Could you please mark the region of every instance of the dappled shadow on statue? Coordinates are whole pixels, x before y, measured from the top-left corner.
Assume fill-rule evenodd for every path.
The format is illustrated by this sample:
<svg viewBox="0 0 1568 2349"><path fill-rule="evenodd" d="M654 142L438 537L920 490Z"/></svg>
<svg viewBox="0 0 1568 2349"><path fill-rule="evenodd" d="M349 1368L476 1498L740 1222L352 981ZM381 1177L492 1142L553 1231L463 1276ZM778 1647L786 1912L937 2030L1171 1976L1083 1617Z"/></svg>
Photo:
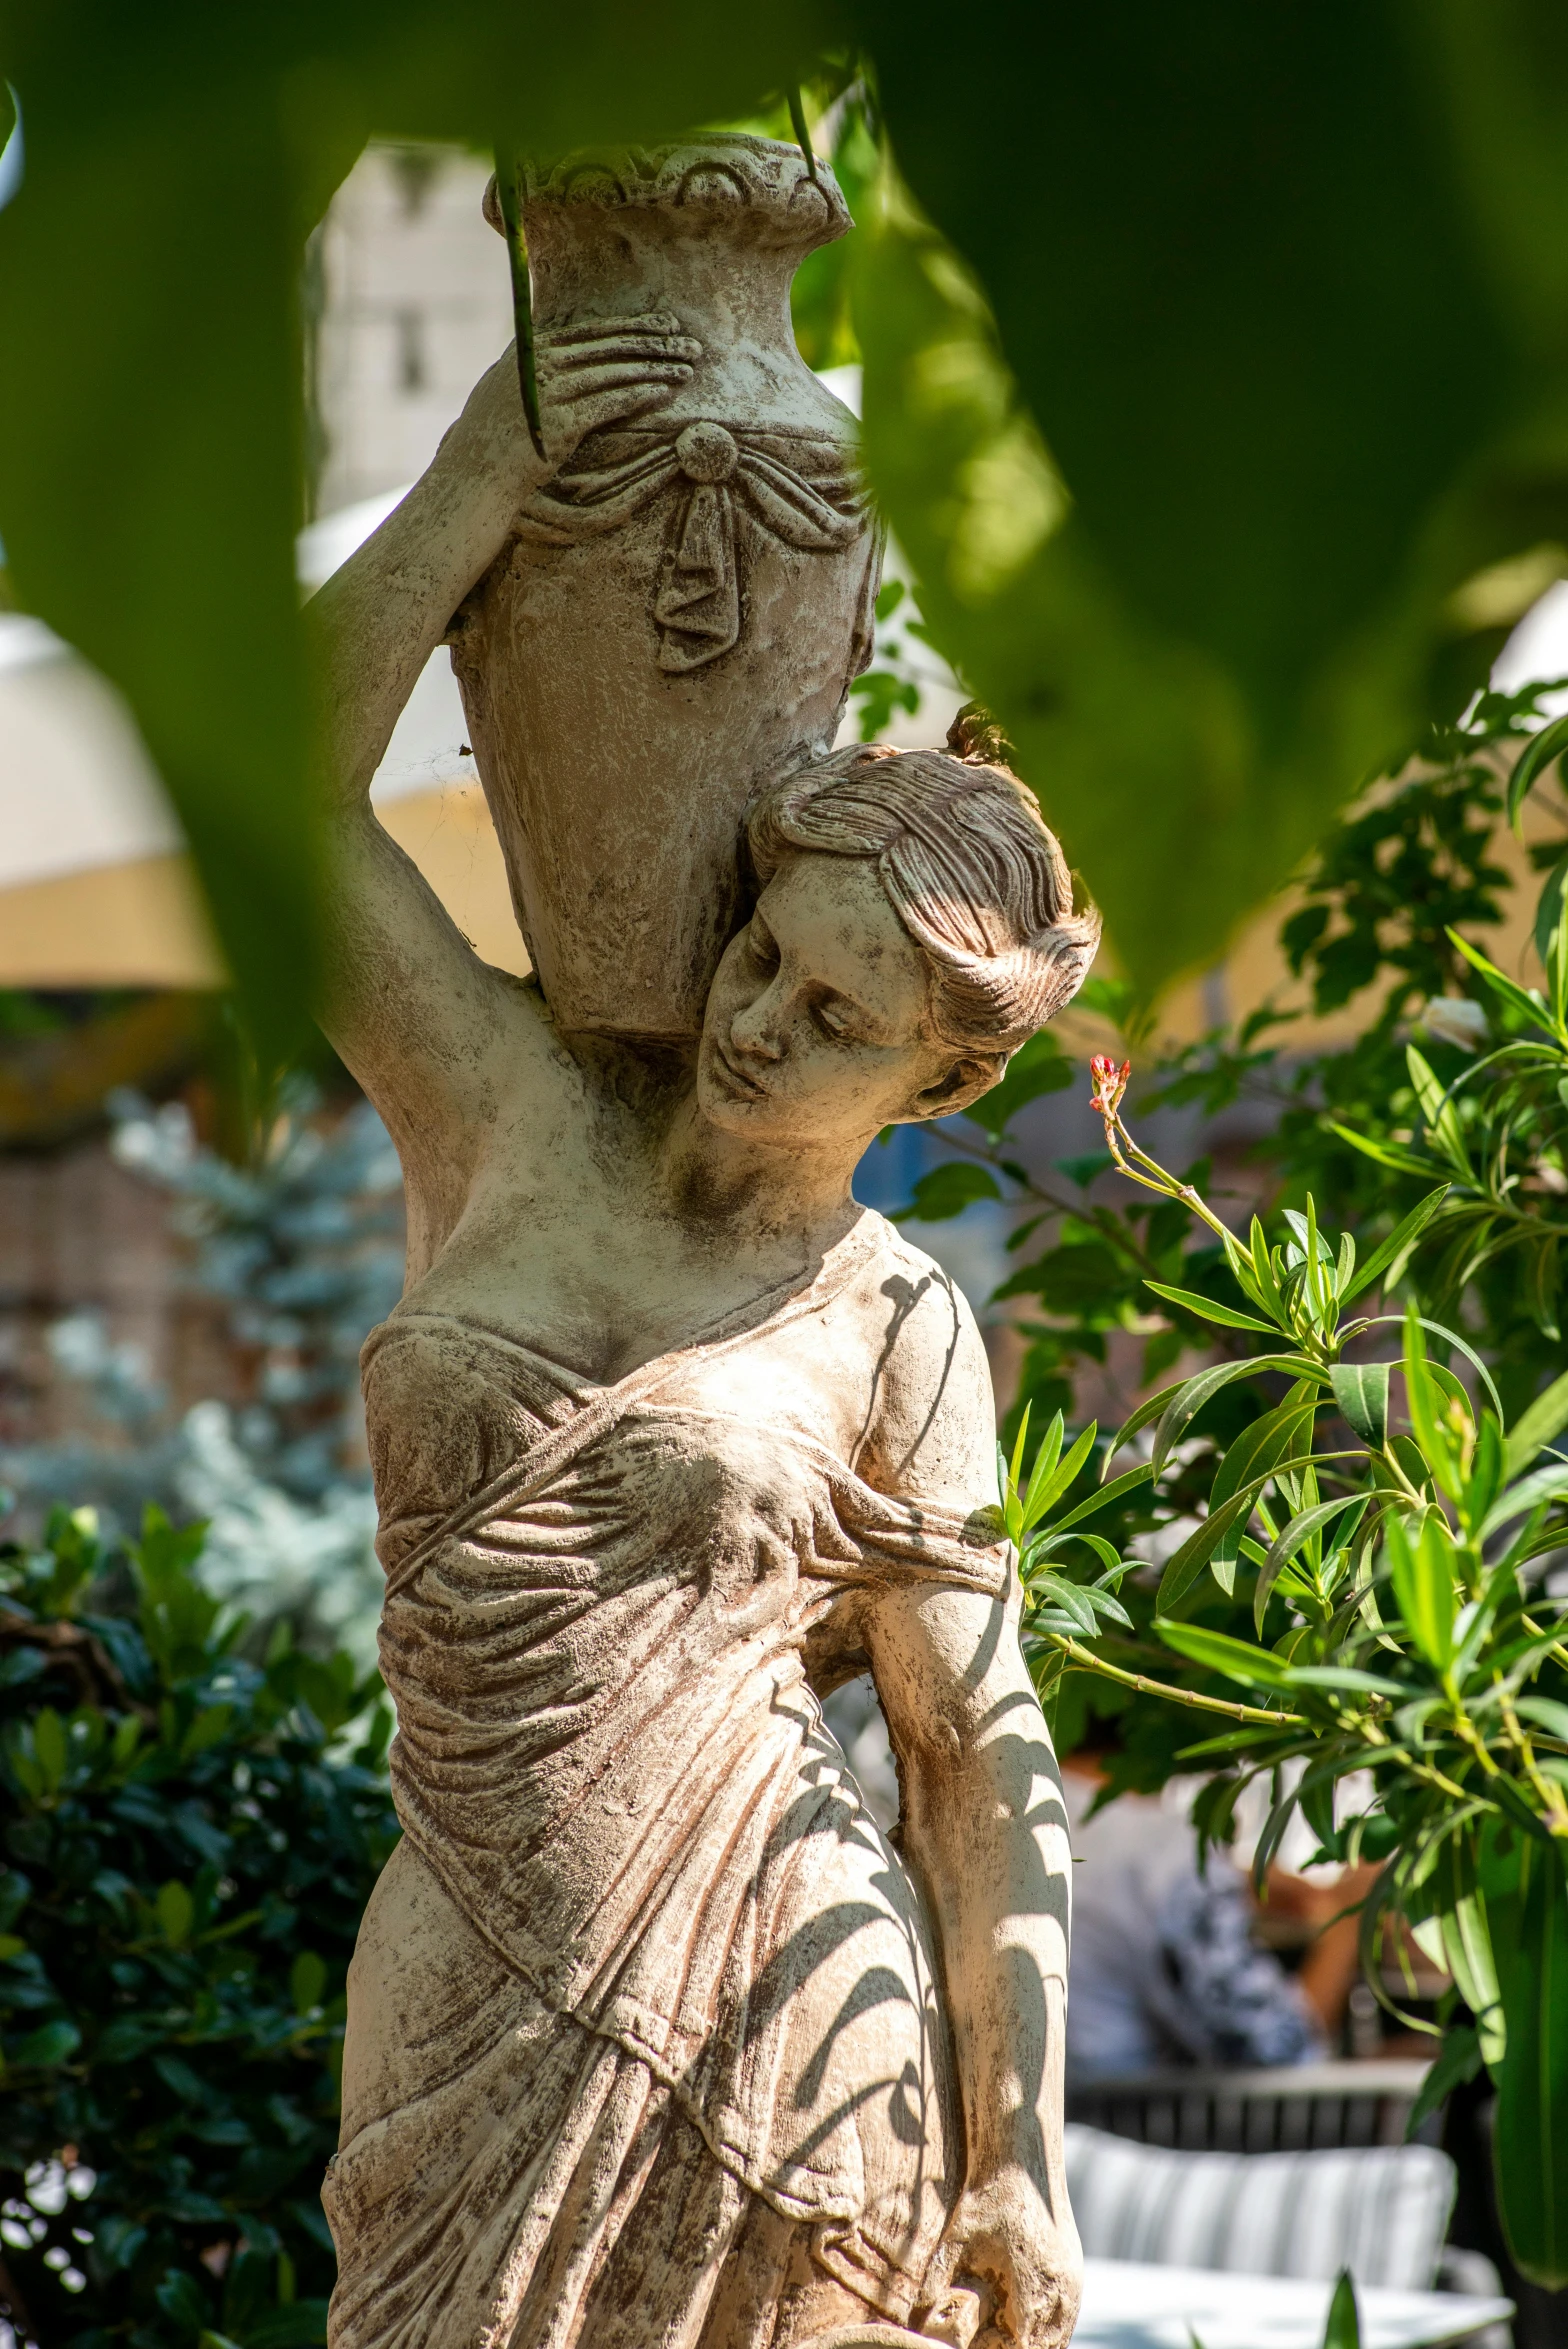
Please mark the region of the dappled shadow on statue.
<svg viewBox="0 0 1568 2349"><path fill-rule="evenodd" d="M1096 940L1031 799L1005 770L946 753L827 750L857 658L849 578L873 543L854 499L820 543L749 536L742 502L708 514L712 552L747 571L722 644L671 670L669 596L650 595L642 519L675 494L687 554L699 503L660 456L615 524L540 550L538 513L593 502L578 443L652 409L694 482L724 451L686 436L704 415L742 450L827 427L782 323L727 344L691 293L721 239L712 217L665 221L664 179L718 203L707 167L661 157L650 181L553 179L539 201L637 214L626 250L573 229L570 317L540 310L541 460L526 434L510 357L479 386L428 476L317 600L327 724L341 785L332 1033L399 1143L411 1206L407 1290L364 1349L364 1386L387 1585L381 1656L400 1719L391 1770L404 1839L370 1903L351 1975L342 2142L324 2194L340 2253L335 2349L783 2349L934 2340L1051 2349L1071 2331L1078 2268L1059 2139L1069 1863L1056 1765L1019 1651L1017 1577L994 1517L993 1395L974 1319L947 1278L849 1193L859 1155L883 1126L961 1109L1081 981ZM402 698L455 614L471 725L543 979L521 984L481 964L368 812L367 785ZM869 1666L887 1715L905 1798L896 1840L878 1829L819 1710L825 1691ZM719 143L730 195L784 242L797 156L752 139ZM658 925L642 920L642 842L699 844ZM575 735L564 683L523 693L520 672L568 655L604 707ZM585 867L574 778L590 739L597 827ZM622 1011L604 991L608 946L623 963Z"/></svg>

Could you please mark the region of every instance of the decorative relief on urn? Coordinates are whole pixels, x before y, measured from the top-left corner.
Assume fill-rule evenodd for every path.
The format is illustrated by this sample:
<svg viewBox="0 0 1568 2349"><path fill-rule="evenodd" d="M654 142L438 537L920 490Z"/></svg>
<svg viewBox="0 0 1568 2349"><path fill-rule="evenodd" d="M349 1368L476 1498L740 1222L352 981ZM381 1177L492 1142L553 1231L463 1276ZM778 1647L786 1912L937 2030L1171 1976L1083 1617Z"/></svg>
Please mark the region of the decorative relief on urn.
<svg viewBox="0 0 1568 2349"><path fill-rule="evenodd" d="M626 431L602 434L522 509L518 534L538 545L569 545L621 527L650 503L668 512L667 538L650 614L659 632L658 667L673 674L694 670L730 651L741 637L745 549L758 530L797 552L842 554L856 546L865 532L865 499L843 443L836 435L765 433L704 418L657 433Z"/></svg>
<svg viewBox="0 0 1568 2349"><path fill-rule="evenodd" d="M710 977L738 916L739 842L745 809L769 778L831 745L853 679L870 659L879 538L857 476L854 418L799 359L790 322L790 281L804 255L846 230L850 216L825 164L810 172L798 149L739 135L624 155L576 157L526 179L524 211L537 323L543 331L667 312L703 346L692 380L647 423L593 433L561 472L522 505L509 552L465 608L452 648L476 758L509 871L515 909L553 1013L561 1027L680 1041L696 1037ZM633 799L621 783L631 768L644 779Z"/></svg>

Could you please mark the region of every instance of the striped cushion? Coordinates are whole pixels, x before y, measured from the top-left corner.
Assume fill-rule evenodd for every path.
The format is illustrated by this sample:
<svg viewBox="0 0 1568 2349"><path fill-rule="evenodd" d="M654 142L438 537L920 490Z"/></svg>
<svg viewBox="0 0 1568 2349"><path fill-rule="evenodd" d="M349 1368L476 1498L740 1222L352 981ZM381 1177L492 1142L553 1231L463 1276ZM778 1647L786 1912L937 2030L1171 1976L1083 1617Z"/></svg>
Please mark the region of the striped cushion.
<svg viewBox="0 0 1568 2349"><path fill-rule="evenodd" d="M1076 2124L1066 2129L1066 2166L1071 2199L1086 2255L1284 2277L1331 2279L1347 2264L1361 2286L1429 2289L1455 2193L1455 2170L1447 2155L1424 2145L1254 2155L1174 2151L1146 2146Z"/></svg>

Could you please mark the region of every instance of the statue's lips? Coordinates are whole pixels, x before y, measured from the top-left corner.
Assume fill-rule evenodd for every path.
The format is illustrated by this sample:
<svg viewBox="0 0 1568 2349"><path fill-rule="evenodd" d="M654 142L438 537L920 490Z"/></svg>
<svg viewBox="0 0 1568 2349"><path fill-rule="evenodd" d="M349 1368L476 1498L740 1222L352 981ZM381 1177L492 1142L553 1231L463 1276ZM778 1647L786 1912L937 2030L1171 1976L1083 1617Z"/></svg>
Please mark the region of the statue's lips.
<svg viewBox="0 0 1568 2349"><path fill-rule="evenodd" d="M722 1089L741 1099L760 1100L767 1098L767 1088L745 1074L732 1062L721 1044L715 1039L712 1046L714 1072Z"/></svg>

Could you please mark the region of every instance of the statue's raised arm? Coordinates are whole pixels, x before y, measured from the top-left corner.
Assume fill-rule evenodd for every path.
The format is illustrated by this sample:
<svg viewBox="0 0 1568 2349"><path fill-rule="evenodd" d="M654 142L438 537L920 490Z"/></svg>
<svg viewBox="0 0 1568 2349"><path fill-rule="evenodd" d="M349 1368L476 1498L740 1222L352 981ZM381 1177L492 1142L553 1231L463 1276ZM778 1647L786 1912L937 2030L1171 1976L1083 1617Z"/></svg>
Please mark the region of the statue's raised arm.
<svg viewBox="0 0 1568 2349"><path fill-rule="evenodd" d="M469 1129L494 1091L493 1057L518 1044L518 1023L531 1017L504 976L480 962L416 869L375 820L370 784L414 684L468 596L496 565L513 532L520 505L549 481L591 432L653 410L691 377L700 348L670 312L556 330L542 337L538 360L544 454L537 453L526 430L514 352L508 351L481 380L426 473L389 517L315 597L307 615L319 672L333 914L326 1024L348 1063L387 1118L413 1184L440 1163L449 1189L452 1167L469 1156Z"/></svg>

